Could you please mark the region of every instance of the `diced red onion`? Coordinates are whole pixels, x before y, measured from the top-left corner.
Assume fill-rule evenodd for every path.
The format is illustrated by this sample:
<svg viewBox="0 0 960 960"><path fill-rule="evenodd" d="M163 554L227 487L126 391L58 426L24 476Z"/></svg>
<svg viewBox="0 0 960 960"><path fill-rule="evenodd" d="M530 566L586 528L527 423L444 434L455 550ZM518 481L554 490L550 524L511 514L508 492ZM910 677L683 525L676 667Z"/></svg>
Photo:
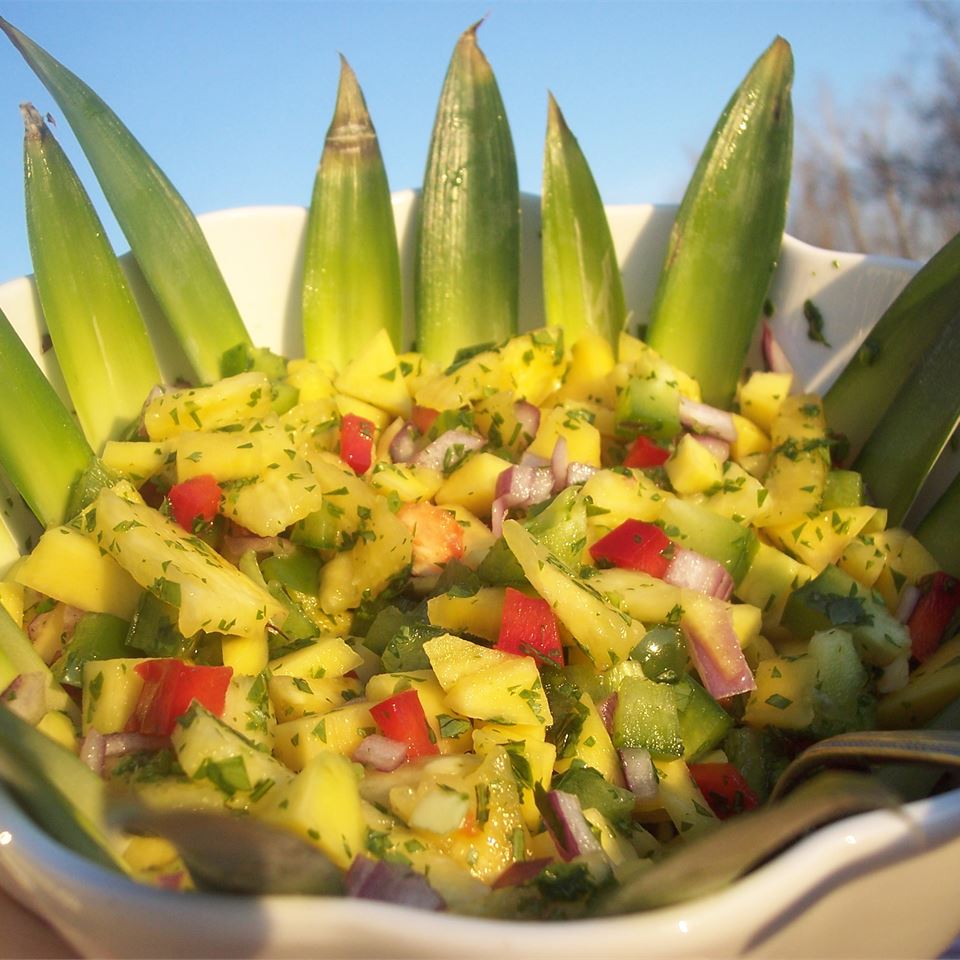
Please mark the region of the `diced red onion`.
<svg viewBox="0 0 960 960"><path fill-rule="evenodd" d="M688 649L695 667L706 689L717 701L756 689L755 679L745 659L733 626L732 615L728 606L713 598L701 597L695 602L686 604L681 621L681 627L688 641Z"/></svg>
<svg viewBox="0 0 960 960"><path fill-rule="evenodd" d="M603 853L601 845L583 814L579 798L574 794L552 789L545 795L561 831L561 836L554 834L554 826L551 822L552 818L545 818L545 822L562 857L568 861L578 856L594 853Z"/></svg>
<svg viewBox="0 0 960 960"><path fill-rule="evenodd" d="M134 732L118 732L104 735L104 748L106 757L114 757L123 756L134 753L159 750L169 746L170 742L169 737L148 735Z"/></svg>
<svg viewBox="0 0 960 960"><path fill-rule="evenodd" d="M653 800L658 794L658 784L657 775L649 751L642 748L622 748L619 752L625 781L631 792L641 800Z"/></svg>
<svg viewBox="0 0 960 960"><path fill-rule="evenodd" d="M714 436L731 443L736 440L736 428L731 413L681 396L679 412L680 420L683 425L698 433Z"/></svg>
<svg viewBox="0 0 960 960"><path fill-rule="evenodd" d="M491 506L491 521L490 525L492 534L498 539L502 535L503 525L507 512L506 497L502 496L493 500Z"/></svg>
<svg viewBox="0 0 960 960"><path fill-rule="evenodd" d="M762 326L761 343L762 352L768 371L776 373L793 373L793 367L780 345L774 336L771 324L764 319Z"/></svg>
<svg viewBox="0 0 960 960"><path fill-rule="evenodd" d="M517 401L514 406L514 414L521 428L521 431L528 436L531 440L535 437L538 430L541 416L539 408L533 404L526 401Z"/></svg>
<svg viewBox="0 0 960 960"><path fill-rule="evenodd" d="M553 479L553 492L560 492L567 484L567 475L569 462L568 445L566 437L560 436L555 442L550 463Z"/></svg>
<svg viewBox="0 0 960 960"><path fill-rule="evenodd" d="M597 468L589 464L574 461L569 464L567 468L566 481L566 486L576 485L584 483L594 474L597 472Z"/></svg>
<svg viewBox="0 0 960 960"><path fill-rule="evenodd" d="M389 446L389 453L391 460L395 463L407 463L412 461L417 454L416 429L411 422L406 422L395 434Z"/></svg>
<svg viewBox="0 0 960 960"><path fill-rule="evenodd" d="M380 860L376 861L361 855L355 858L345 876L346 893L352 897L382 901L435 911L445 910L445 902L424 877L403 864Z"/></svg>
<svg viewBox="0 0 960 960"><path fill-rule="evenodd" d="M79 757L89 768L99 775L103 773L104 762L106 754L106 745L104 735L92 727L82 741L79 748Z"/></svg>
<svg viewBox="0 0 960 960"><path fill-rule="evenodd" d="M497 497L504 497L506 507L529 507L548 499L553 491L553 474L549 467L531 467L518 464L510 467L501 472L497 480L495 493Z"/></svg>
<svg viewBox="0 0 960 960"><path fill-rule="evenodd" d="M698 442L708 450L722 463L729 459L731 446L728 441L706 434L691 434L697 442Z"/></svg>
<svg viewBox="0 0 960 960"><path fill-rule="evenodd" d="M426 467L441 472L450 466L449 462L451 453L456 454L458 460L466 453L482 448L486 442L481 436L462 430L455 430L446 431L430 443L417 454L413 461L416 465Z"/></svg>
<svg viewBox="0 0 960 960"><path fill-rule="evenodd" d="M519 462L520 466L526 468L535 468L548 467L550 464L550 460L532 453L528 451L524 451L521 455Z"/></svg>
<svg viewBox="0 0 960 960"><path fill-rule="evenodd" d="M364 738L353 753L353 760L366 766L371 766L375 769L384 772L393 771L407 760L408 745L378 734L373 734Z"/></svg>
<svg viewBox="0 0 960 960"><path fill-rule="evenodd" d="M596 703L596 709L608 732L612 732L614 716L618 702L618 694L614 692Z"/></svg>
<svg viewBox="0 0 960 960"><path fill-rule="evenodd" d="M21 674L14 678L0 696L0 701L3 705L30 725L36 725L47 711L46 698L46 681L43 673L38 671Z"/></svg>
<svg viewBox="0 0 960 960"><path fill-rule="evenodd" d="M510 865L491 885L492 889L500 889L508 887L521 885L528 882L538 876L544 869L552 863L551 858L534 858L536 859L517 861Z"/></svg>
<svg viewBox="0 0 960 960"><path fill-rule="evenodd" d="M899 600L896 612L896 619L903 624L907 623L912 615L917 604L922 594L919 588L916 585L910 584L905 586Z"/></svg>
<svg viewBox="0 0 960 960"><path fill-rule="evenodd" d="M678 587L691 589L699 593L726 601L732 594L734 583L733 578L722 564L695 551L680 547L674 547L674 553L663 577L664 581Z"/></svg>

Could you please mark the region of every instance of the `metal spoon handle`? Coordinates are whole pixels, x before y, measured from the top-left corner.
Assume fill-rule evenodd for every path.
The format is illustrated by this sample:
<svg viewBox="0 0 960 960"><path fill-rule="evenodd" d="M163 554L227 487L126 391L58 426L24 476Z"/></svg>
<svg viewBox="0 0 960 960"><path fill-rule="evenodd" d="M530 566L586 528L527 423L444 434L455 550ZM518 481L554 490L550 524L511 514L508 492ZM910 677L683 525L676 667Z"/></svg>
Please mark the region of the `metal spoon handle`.
<svg viewBox="0 0 960 960"><path fill-rule="evenodd" d="M820 767L862 767L875 763L912 763L960 769L960 731L948 730L892 730L855 732L840 734L821 741L804 750L783 772L771 792L771 800L783 797Z"/></svg>

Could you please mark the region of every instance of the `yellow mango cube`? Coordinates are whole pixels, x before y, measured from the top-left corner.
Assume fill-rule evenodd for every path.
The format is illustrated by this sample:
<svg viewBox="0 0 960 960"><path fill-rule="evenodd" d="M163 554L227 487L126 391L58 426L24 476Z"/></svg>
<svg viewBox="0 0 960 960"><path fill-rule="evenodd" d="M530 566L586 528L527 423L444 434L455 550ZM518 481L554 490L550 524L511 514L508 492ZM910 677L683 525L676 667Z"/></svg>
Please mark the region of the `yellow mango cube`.
<svg viewBox="0 0 960 960"><path fill-rule="evenodd" d="M87 611L109 613L126 620L131 620L143 590L111 555L105 554L97 543L71 526L52 527L44 532L33 551L18 564L13 574L15 582L67 604Z"/></svg>
<svg viewBox="0 0 960 960"><path fill-rule="evenodd" d="M739 387L739 402L741 414L763 430L769 432L783 402L789 394L792 384L792 374L761 371L754 371L747 380Z"/></svg>
<svg viewBox="0 0 960 960"><path fill-rule="evenodd" d="M443 505L454 504L460 505L478 517L488 517L496 494L497 479L503 471L511 467L510 462L487 451L481 451L466 459L462 464L447 477L436 493L436 502Z"/></svg>
<svg viewBox="0 0 960 960"><path fill-rule="evenodd" d="M723 464L710 450L689 433L681 437L674 452L664 465L672 486L677 493L682 495L700 493L719 485L723 474Z"/></svg>
<svg viewBox="0 0 960 960"><path fill-rule="evenodd" d="M368 403L395 416L408 418L412 407L411 397L405 380L400 371L398 360L387 330L382 328L336 378L334 385L337 391Z"/></svg>

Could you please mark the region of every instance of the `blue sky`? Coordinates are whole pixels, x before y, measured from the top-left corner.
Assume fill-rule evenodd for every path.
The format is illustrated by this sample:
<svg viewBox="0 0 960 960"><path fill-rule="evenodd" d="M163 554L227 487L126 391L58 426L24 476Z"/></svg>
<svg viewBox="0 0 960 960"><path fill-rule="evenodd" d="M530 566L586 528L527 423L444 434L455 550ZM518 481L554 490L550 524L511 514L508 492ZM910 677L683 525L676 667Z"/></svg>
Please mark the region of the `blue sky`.
<svg viewBox="0 0 960 960"><path fill-rule="evenodd" d="M365 92L394 189L420 185L437 98L454 43L463 29L486 14L479 38L499 80L515 142L522 189L539 191L547 90L553 91L589 160L607 202L679 200L695 159L724 103L752 62L779 32L791 42L796 60L795 106L798 141L807 125L815 125L822 92L827 86L845 110L877 96L896 72L922 75L929 26L909 2L780 0L691 2L542 0L294 2L79 0L4 0L0 13L85 79L115 110L155 157L196 212L250 204L306 204L335 96L340 51L350 60ZM58 113L54 102L5 39L0 54L0 281L31 270L23 213L21 101L32 100L42 112ZM64 122L56 130L100 206L102 202ZM104 214L118 252L125 242Z"/></svg>

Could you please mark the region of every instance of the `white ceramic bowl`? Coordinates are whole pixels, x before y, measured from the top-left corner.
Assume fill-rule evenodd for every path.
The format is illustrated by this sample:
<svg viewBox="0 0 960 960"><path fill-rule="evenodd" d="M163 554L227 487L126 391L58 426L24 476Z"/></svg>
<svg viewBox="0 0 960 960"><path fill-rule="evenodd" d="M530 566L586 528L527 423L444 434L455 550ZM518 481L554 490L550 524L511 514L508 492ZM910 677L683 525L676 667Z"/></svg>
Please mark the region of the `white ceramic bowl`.
<svg viewBox="0 0 960 960"><path fill-rule="evenodd" d="M672 957L785 956L908 957L938 956L960 929L960 790L895 810L860 815L816 832L726 891L681 906L625 917L564 923L520 923L421 913L369 901L288 897L256 900L158 891L141 887L81 859L42 833L0 788L0 884L50 922L81 954L103 956L430 957ZM787 237L771 291L776 335L796 368L799 386L824 389L917 266L904 261L819 250ZM305 210L285 207L229 210L200 218L255 342L295 356L301 352L298 297ZM642 324L651 299L674 208L639 205L608 210L623 269L628 305ZM42 352L40 323L31 279L22 278L0 286L0 305L55 384L62 385L50 354ZM524 327L541 323L537 199L525 196L521 306ZM407 279L409 275L415 195L409 191L394 197ZM0 562L9 561L35 527L21 506L5 518L13 536ZM831 349L808 339L802 304L810 298L820 308ZM167 337L162 339L161 358L168 377L184 371L183 360ZM159 322L157 310L128 259L127 266L150 323Z"/></svg>

